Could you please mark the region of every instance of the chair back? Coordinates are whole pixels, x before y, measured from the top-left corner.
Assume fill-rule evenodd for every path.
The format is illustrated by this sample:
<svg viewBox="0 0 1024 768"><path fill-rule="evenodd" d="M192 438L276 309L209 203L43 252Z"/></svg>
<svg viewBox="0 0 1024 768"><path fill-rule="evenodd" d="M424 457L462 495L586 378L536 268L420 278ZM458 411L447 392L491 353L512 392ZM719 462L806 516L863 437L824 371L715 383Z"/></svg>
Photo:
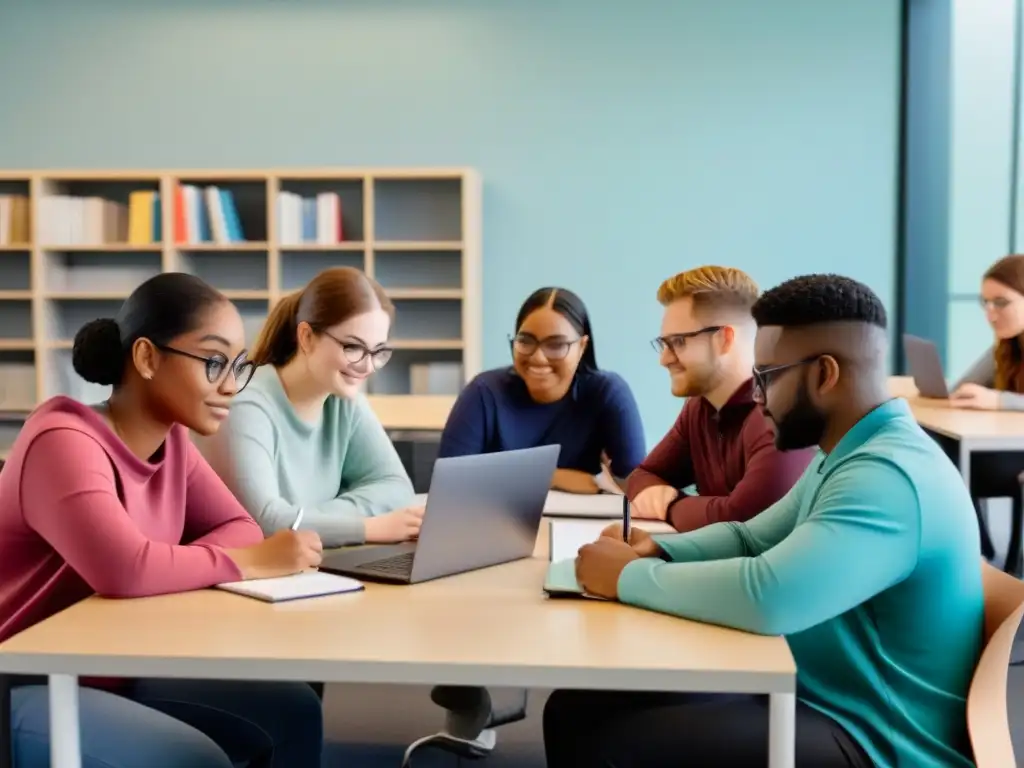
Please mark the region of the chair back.
<svg viewBox="0 0 1024 768"><path fill-rule="evenodd" d="M1024 614L1024 582L982 561L985 608L983 651L973 676L967 700L967 726L977 768L1003 768L1016 765L1008 715L1007 700L1008 675L1015 638Z"/></svg>

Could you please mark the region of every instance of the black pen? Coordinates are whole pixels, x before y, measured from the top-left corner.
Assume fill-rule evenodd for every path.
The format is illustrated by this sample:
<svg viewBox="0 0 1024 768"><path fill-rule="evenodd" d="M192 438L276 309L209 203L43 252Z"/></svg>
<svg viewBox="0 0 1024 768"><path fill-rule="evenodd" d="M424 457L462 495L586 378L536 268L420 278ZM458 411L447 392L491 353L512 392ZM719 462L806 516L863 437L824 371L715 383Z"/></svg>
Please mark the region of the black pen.
<svg viewBox="0 0 1024 768"><path fill-rule="evenodd" d="M623 493L622 500L623 534L623 540L628 544L630 540L630 502L627 496Z"/></svg>

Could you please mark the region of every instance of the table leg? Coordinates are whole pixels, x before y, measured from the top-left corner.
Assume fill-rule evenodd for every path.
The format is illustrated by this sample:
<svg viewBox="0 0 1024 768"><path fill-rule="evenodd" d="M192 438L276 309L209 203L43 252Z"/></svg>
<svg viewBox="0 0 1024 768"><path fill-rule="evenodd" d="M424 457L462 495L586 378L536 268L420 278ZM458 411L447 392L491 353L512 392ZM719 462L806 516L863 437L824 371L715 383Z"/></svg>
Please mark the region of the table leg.
<svg viewBox="0 0 1024 768"><path fill-rule="evenodd" d="M795 768L796 715L796 694L771 694L770 699L769 764L769 768Z"/></svg>
<svg viewBox="0 0 1024 768"><path fill-rule="evenodd" d="M75 675L49 675L48 679L51 747L51 768L82 768L80 740L78 679Z"/></svg>

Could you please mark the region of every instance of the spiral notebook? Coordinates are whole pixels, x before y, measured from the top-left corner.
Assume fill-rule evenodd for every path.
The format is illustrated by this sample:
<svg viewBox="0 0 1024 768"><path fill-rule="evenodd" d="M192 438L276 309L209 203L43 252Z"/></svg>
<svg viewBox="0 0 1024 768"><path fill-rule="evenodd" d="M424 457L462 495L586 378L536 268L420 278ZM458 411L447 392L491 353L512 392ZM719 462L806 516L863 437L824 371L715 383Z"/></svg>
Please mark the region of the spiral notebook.
<svg viewBox="0 0 1024 768"><path fill-rule="evenodd" d="M271 603L362 591L365 587L361 582L347 577L319 571L308 571L290 576L220 583L215 588Z"/></svg>

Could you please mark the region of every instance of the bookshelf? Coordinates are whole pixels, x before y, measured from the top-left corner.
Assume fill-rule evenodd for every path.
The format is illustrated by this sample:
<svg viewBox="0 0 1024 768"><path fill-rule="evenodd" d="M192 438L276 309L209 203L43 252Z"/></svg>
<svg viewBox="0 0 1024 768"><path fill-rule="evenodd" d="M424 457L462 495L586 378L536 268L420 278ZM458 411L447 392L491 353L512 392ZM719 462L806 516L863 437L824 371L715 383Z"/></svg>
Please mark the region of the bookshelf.
<svg viewBox="0 0 1024 768"><path fill-rule="evenodd" d="M187 270L225 292L241 311L251 346L273 304L325 268L340 265L356 266L380 282L397 306L392 338L396 351L389 365L371 379L366 393L387 428L439 429L460 387L481 369L481 181L473 169L319 168L311 169L223 170L0 171L0 455L4 455L26 414L40 401L61 393L89 402L106 398L108 390L82 381L70 367L73 334L89 319L113 315L136 285L159 272Z"/></svg>

